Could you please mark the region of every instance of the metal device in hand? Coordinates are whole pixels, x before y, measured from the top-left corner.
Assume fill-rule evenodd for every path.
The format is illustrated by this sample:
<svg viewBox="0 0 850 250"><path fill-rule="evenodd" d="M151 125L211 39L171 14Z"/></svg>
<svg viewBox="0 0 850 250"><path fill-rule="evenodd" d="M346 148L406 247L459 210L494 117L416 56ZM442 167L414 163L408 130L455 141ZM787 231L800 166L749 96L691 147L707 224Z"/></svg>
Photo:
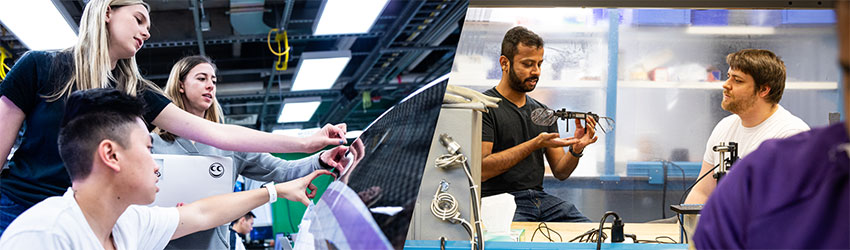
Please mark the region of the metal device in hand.
<svg viewBox="0 0 850 250"><path fill-rule="evenodd" d="M713 146L712 150L719 153L719 157L720 161L718 168L715 169L713 176L717 181L719 183L722 177L730 170L732 165L738 160L738 151L737 153L738 145L736 142L729 142L728 144L721 141L719 145ZM725 153L730 153L729 158L725 158Z"/></svg>
<svg viewBox="0 0 850 250"><path fill-rule="evenodd" d="M607 117L603 117L591 112L582 112L568 111L564 108L557 110L542 108L538 108L532 111L531 116L532 122L538 125L545 126L550 126L556 122L558 118L563 120L574 119L587 119L587 117L592 117L596 122L598 128L604 132L612 131L614 127L614 119ZM568 131L568 127L567 125L566 131Z"/></svg>

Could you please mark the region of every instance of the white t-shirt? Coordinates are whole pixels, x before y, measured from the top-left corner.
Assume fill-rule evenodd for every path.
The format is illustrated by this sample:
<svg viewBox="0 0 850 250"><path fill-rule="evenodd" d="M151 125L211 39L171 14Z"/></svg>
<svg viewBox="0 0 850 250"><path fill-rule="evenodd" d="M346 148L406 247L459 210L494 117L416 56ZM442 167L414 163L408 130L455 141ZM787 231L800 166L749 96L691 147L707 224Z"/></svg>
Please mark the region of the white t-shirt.
<svg viewBox="0 0 850 250"><path fill-rule="evenodd" d="M73 191L70 187L63 196L50 197L30 208L14 220L0 238L0 249L104 249L95 236L75 199ZM169 240L174 233L179 223L179 213L175 207L165 208L130 205L118 219L112 230L115 245L118 250L149 249L164 249Z"/></svg>
<svg viewBox="0 0 850 250"><path fill-rule="evenodd" d="M232 242L230 243L235 245L234 249L237 250L246 250L246 249L243 243L243 240L239 234L236 234L235 237L235 242Z"/></svg>
<svg viewBox="0 0 850 250"><path fill-rule="evenodd" d="M756 149L765 140L776 138L785 138L810 129L808 125L799 118L795 116L781 106L777 104L778 107L775 113L758 125L750 128L744 127L739 116L734 114L726 117L717 124L712 132L706 145L704 157L704 161L711 165L715 165L719 162L717 158L719 157L718 153L713 151L712 148L722 142L734 142L738 143L738 156L742 158Z"/></svg>

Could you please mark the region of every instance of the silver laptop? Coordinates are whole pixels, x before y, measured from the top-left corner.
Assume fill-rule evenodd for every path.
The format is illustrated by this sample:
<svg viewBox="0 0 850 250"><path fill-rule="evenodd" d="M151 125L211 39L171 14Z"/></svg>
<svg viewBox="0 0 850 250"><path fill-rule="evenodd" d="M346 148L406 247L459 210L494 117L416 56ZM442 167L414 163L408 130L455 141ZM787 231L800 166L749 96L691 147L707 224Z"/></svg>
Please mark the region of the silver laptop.
<svg viewBox="0 0 850 250"><path fill-rule="evenodd" d="M180 203L187 204L211 196L233 192L233 174L232 159L228 157L153 154L154 161L160 166L157 186L159 190L151 206L173 207Z"/></svg>

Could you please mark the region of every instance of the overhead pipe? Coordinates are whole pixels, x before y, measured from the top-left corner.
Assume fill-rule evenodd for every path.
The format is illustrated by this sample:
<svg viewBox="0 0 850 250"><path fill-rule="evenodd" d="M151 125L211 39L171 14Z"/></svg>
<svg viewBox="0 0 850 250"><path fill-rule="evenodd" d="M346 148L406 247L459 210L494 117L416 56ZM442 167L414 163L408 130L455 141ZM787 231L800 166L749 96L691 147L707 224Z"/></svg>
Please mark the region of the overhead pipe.
<svg viewBox="0 0 850 250"><path fill-rule="evenodd" d="M192 0L193 6L192 10L195 29L199 51L201 56L206 56L205 51L205 49L203 39L202 29L201 29L199 12L200 6L198 2L198 0Z"/></svg>

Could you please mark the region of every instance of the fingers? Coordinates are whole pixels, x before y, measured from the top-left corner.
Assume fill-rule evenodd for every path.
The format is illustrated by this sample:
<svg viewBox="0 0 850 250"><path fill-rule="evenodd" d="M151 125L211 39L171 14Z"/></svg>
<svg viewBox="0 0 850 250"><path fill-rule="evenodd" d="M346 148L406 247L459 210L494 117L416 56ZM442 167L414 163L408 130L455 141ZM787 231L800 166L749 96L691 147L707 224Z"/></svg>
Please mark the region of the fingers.
<svg viewBox="0 0 850 250"><path fill-rule="evenodd" d="M596 125L592 118L589 118L591 119L587 121L589 122L586 127L586 132L587 130L586 136L592 137L595 135Z"/></svg>
<svg viewBox="0 0 850 250"><path fill-rule="evenodd" d="M339 146L333 149L337 151L336 152L335 154L337 154L341 156L344 156L346 152L348 152L350 148L351 147L345 146Z"/></svg>
<svg viewBox="0 0 850 250"><path fill-rule="evenodd" d="M306 180L308 183L313 181L316 178L321 175L329 175L334 176L330 171L322 169L323 170L317 170L306 176L302 177L302 179L306 179Z"/></svg>
<svg viewBox="0 0 850 250"><path fill-rule="evenodd" d="M595 130L598 123L593 117L588 117L588 120L585 122L589 125L587 127L591 128L594 133L595 133Z"/></svg>
<svg viewBox="0 0 850 250"><path fill-rule="evenodd" d="M579 139L575 138L558 138L550 140L550 142L554 143L556 147L566 147L575 144L579 142Z"/></svg>
<svg viewBox="0 0 850 250"><path fill-rule="evenodd" d="M333 125L338 128L339 128L340 132L341 132L340 136L341 138L345 138L345 134L347 133L347 124L345 123L341 123L339 124Z"/></svg>
<svg viewBox="0 0 850 250"><path fill-rule="evenodd" d="M322 128L324 129L328 137L333 138L340 138L344 139L345 137L347 125L343 123L335 125L327 124Z"/></svg>
<svg viewBox="0 0 850 250"><path fill-rule="evenodd" d="M344 145L348 142L347 141L344 137L342 138L330 138L324 139L325 144L323 145Z"/></svg>
<svg viewBox="0 0 850 250"><path fill-rule="evenodd" d="M309 198L313 198L315 197L317 192L317 188L314 184L310 183L309 183L307 187L306 194L307 197Z"/></svg>
<svg viewBox="0 0 850 250"><path fill-rule="evenodd" d="M584 127L582 127L580 119L574 119L576 130L576 131L580 131L579 130Z"/></svg>
<svg viewBox="0 0 850 250"><path fill-rule="evenodd" d="M299 196L297 200L306 206L309 207L311 204L312 206L312 201L308 198L305 196Z"/></svg>
<svg viewBox="0 0 850 250"><path fill-rule="evenodd" d="M540 137L542 139L547 140L557 138L559 138L559 133L552 133L542 132L537 136Z"/></svg>

